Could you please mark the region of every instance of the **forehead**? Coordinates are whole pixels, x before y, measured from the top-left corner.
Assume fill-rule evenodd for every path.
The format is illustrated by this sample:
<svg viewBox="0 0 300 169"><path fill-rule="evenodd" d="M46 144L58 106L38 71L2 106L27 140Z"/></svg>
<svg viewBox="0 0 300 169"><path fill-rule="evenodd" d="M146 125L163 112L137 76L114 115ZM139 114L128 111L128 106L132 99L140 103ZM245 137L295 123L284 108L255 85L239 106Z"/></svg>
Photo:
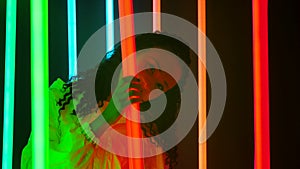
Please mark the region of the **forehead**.
<svg viewBox="0 0 300 169"><path fill-rule="evenodd" d="M150 48L142 50L136 52L136 56L137 70L138 72L147 69L153 68L160 69L168 73L177 81L178 81L181 76L182 72L181 70L182 66L182 61L180 61L180 58L171 52L162 49L154 48Z"/></svg>

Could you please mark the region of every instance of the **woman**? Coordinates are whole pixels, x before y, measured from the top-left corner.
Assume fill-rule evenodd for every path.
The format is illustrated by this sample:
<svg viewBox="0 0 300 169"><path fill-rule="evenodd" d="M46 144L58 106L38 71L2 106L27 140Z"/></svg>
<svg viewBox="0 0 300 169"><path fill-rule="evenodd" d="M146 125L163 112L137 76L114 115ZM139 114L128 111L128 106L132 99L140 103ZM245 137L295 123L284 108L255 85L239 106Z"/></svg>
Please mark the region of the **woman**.
<svg viewBox="0 0 300 169"><path fill-rule="evenodd" d="M153 68L144 70L138 73L133 79L129 77L121 78L122 73L117 71L117 75L120 79L115 89L111 90L112 78L118 66L122 62L120 44L116 45L115 50L108 53L106 59L102 60L97 70L91 70L97 72L95 81L89 72L84 73L72 79L70 82L66 83L59 79L52 84L49 89L50 115L50 168L88 168L111 169L128 169L128 159L105 150L96 144L98 139L107 129L103 123L109 123L111 127L122 134L126 134L125 117L121 116L118 108L123 109L132 103L140 103L141 112L150 108L149 96L152 90L158 89L166 93L167 103L164 111L158 118L151 122L141 123L141 128L145 137L149 137L157 135L163 132L171 126L177 117L178 109L180 105L180 90L175 80L177 78L179 83L183 83L186 75L179 62L172 65L177 73L178 77L174 78L167 73L159 69L161 67L154 55L149 48L156 48L168 51L182 59L186 64L190 64L190 51L188 47L179 41L164 35L150 33L136 36L137 65L151 64ZM176 164L176 146L165 153L150 157L144 159L145 169L172 169ZM22 153L22 157L21 168L31 168L31 138ZM166 141L158 138L150 141L162 149ZM128 146L123 146L116 140L110 141L123 149ZM97 104L96 106L89 96L96 95ZM91 90L90 83L95 83L95 90ZM161 95L154 95L151 99L157 100ZM147 113L142 118L147 118L153 114ZM108 135L107 139L114 138ZM129 91L126 86L130 85ZM100 118L100 114L105 118Z"/></svg>

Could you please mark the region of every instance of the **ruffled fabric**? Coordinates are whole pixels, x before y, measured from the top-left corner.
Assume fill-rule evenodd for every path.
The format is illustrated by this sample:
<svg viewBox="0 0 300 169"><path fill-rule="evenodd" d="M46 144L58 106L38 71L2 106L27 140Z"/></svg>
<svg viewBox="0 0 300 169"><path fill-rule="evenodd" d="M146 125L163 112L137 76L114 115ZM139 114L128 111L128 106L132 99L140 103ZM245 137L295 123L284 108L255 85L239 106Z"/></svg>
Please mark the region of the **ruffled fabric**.
<svg viewBox="0 0 300 169"><path fill-rule="evenodd" d="M73 103L68 104L65 109L61 111L61 116L58 112L60 107L57 103L68 91L63 88L64 83L61 79L57 79L49 88L49 99L50 109L49 126L50 130L49 136L50 140L49 157L50 168L53 169L128 169L128 159L124 157L121 157L106 151L99 146L98 147L99 140L91 130L89 124L91 120L79 121L76 115L72 115ZM32 169L32 140L30 136L27 144L22 151L21 169ZM167 168L164 164L164 155L158 155L150 158L145 158L145 169L163 169ZM125 120L121 118L113 128L122 133L124 133L126 129ZM96 117L88 117L84 119L92 119ZM91 114L91 116L95 116L95 114Z"/></svg>

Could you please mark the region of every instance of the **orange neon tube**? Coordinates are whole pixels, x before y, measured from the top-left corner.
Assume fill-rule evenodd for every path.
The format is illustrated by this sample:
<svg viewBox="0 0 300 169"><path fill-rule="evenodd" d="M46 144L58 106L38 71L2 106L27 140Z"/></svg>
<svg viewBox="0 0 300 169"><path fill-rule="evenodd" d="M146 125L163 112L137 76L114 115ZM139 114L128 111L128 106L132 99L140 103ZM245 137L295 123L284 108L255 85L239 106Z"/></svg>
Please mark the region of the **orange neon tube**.
<svg viewBox="0 0 300 169"><path fill-rule="evenodd" d="M268 0L252 0L253 20L253 62L254 94L254 131L255 136L254 140L255 146L254 169L270 169L270 150L269 117L269 98L268 65Z"/></svg>
<svg viewBox="0 0 300 169"><path fill-rule="evenodd" d="M153 0L153 32L157 32L157 31L161 32L161 13L160 15L161 11L161 0Z"/></svg>
<svg viewBox="0 0 300 169"><path fill-rule="evenodd" d="M206 0L198 0L198 28L203 34L202 36L200 32L198 35L198 55L203 59L198 59L198 81L199 91L198 89L199 105L198 128L198 132L199 138L201 133L206 135L206 131L202 132L201 129L205 127L204 126L206 121L206 40L204 35L206 35ZM198 148L199 157L198 161L198 165L199 169L206 169L207 167L207 148L206 141L203 143L199 143Z"/></svg>
<svg viewBox="0 0 300 169"><path fill-rule="evenodd" d="M135 53L136 50L135 45L135 38L136 37L132 36L130 37L122 40L121 42L122 60L134 53ZM142 133L140 123L134 122L130 120L127 119L126 122L127 135L130 137L137 138L142 138ZM126 22L120 22L120 29L121 37L125 37L129 35L134 35L134 21L133 17L128 18L127 16ZM125 16L132 15L133 13L133 1L131 0L119 0L119 14L120 18ZM133 58L125 65L123 62L123 76L126 76L131 75L131 76L135 75L136 71L136 62L135 58ZM142 155L142 147L141 142L136 143L136 141L134 145L131 141L128 140L128 150L129 154L138 154ZM143 159L141 158L129 158L129 168L132 169L142 169L144 168ZM133 110L127 109L127 116L131 116L131 119L139 119L140 117L139 113L129 113L134 111ZM132 116L136 116L137 117L132 117Z"/></svg>

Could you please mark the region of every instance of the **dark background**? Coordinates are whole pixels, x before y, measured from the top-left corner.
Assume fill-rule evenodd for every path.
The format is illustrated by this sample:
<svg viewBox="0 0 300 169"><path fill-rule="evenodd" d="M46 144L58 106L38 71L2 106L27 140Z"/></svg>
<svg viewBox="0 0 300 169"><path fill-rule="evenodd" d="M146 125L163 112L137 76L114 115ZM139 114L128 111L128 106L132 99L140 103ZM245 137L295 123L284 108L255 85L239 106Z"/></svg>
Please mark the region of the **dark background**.
<svg viewBox="0 0 300 169"><path fill-rule="evenodd" d="M252 47L252 13L251 0L207 0L207 35L220 55L226 73L228 94L224 115L216 131L208 141L208 169L253 169L254 153L253 130ZM296 106L298 101L297 92L297 86L299 79L296 60L299 55L297 50L300 46L299 39L299 8L296 1L288 0L269 0L269 51L270 73L271 147L271 169L300 168L300 163L298 159L299 143L298 139L300 126L299 117L300 112ZM22 148L26 145L31 130L30 115L30 51L29 0L18 0L16 62L15 114L14 143L14 168L19 168ZM66 81L68 76L67 59L67 10L66 2L61 0L49 0L49 31L50 83L59 77ZM77 0L77 28L78 52L90 36L105 24L104 0ZM190 133L179 145L178 169L186 168L197 169L197 130L196 125ZM162 12L173 14L183 18L197 25L197 0L162 0ZM0 0L0 107L1 117L0 122L2 127L3 109L3 97L5 46L5 28L6 0ZM134 0L134 12L152 12L151 0ZM2 151L2 138L1 140L1 153Z"/></svg>

